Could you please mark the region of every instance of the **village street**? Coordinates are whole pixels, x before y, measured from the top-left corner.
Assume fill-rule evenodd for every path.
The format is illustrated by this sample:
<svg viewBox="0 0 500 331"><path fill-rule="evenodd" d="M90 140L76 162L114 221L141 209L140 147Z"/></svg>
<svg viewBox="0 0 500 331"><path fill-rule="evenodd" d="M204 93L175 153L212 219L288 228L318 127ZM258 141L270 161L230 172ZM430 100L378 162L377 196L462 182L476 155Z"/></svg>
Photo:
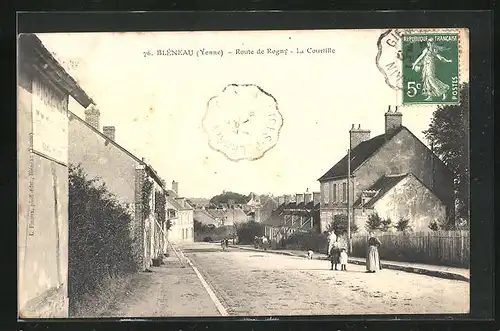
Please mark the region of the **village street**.
<svg viewBox="0 0 500 331"><path fill-rule="evenodd" d="M218 301L229 316L313 315L377 314L464 313L468 311L469 283L386 269L376 274L365 274L364 266L349 264L347 272L329 270L329 262L320 260L308 260L304 258L230 248L226 251L220 250L220 245L211 243L195 243L181 247L183 254L199 272L216 298L211 298L193 268L188 265L181 269L179 259L171 255L163 266L154 268L152 273L142 273L128 295L123 297L112 311L107 312L107 316L145 317L150 316L216 316L221 314L213 301Z"/></svg>

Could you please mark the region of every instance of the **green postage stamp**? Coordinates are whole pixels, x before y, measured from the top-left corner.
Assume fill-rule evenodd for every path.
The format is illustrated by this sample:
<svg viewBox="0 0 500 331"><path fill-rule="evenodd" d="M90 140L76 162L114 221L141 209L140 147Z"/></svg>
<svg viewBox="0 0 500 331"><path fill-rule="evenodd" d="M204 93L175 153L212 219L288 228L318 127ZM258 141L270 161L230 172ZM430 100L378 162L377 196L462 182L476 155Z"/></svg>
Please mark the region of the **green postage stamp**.
<svg viewBox="0 0 500 331"><path fill-rule="evenodd" d="M457 33L430 33L424 34L421 33L417 34L406 34L402 36L402 59L403 64L402 68L403 78L402 98L403 104L459 104L460 100L459 89L459 37Z"/></svg>

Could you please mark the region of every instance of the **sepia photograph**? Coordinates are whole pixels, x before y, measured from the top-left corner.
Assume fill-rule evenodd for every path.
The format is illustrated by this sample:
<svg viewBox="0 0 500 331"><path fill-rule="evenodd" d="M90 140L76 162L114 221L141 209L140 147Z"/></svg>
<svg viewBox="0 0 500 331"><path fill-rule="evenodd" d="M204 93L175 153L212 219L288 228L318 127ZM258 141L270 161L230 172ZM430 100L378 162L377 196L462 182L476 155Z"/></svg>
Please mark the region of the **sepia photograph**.
<svg viewBox="0 0 500 331"><path fill-rule="evenodd" d="M468 314L470 301L469 30L464 28L136 32L21 33L18 37L17 97L18 209L18 318L94 318L310 316L450 314Z"/></svg>

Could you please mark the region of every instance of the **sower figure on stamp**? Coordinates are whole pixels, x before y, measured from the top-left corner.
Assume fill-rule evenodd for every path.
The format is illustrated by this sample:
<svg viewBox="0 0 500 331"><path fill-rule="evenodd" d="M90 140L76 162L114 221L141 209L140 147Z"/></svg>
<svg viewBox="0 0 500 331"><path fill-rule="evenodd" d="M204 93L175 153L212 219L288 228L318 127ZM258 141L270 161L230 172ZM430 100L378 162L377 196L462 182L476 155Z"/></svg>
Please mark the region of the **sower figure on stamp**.
<svg viewBox="0 0 500 331"><path fill-rule="evenodd" d="M411 68L417 72L421 70L421 74L423 86L423 94L427 96L426 101L436 97L442 97L442 101L446 99L450 86L438 79L436 75L436 61L439 60L446 63L450 63L453 62L438 53L446 49L435 44L433 38L429 38L427 41L427 47L423 50L421 54L415 61Z"/></svg>

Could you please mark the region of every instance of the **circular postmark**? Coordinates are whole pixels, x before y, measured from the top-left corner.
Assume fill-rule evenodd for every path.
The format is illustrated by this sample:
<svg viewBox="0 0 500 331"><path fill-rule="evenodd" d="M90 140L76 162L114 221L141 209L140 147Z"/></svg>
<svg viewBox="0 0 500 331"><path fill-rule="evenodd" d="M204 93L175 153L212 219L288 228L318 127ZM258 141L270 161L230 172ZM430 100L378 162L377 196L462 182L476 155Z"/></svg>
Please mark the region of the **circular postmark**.
<svg viewBox="0 0 500 331"><path fill-rule="evenodd" d="M208 145L214 150L221 153L231 161L256 160L261 158L278 143L281 128L283 124L283 117L279 111L276 99L270 94L255 84L230 84L223 89L222 93L213 97L208 101L205 115L202 121L202 126L208 138Z"/></svg>
<svg viewBox="0 0 500 331"><path fill-rule="evenodd" d="M398 90L402 89L403 80L402 65L403 56L402 51L402 37L404 33L404 30L398 29L390 29L381 34L377 42L377 47L376 64L380 72L383 74L386 84L394 90Z"/></svg>

